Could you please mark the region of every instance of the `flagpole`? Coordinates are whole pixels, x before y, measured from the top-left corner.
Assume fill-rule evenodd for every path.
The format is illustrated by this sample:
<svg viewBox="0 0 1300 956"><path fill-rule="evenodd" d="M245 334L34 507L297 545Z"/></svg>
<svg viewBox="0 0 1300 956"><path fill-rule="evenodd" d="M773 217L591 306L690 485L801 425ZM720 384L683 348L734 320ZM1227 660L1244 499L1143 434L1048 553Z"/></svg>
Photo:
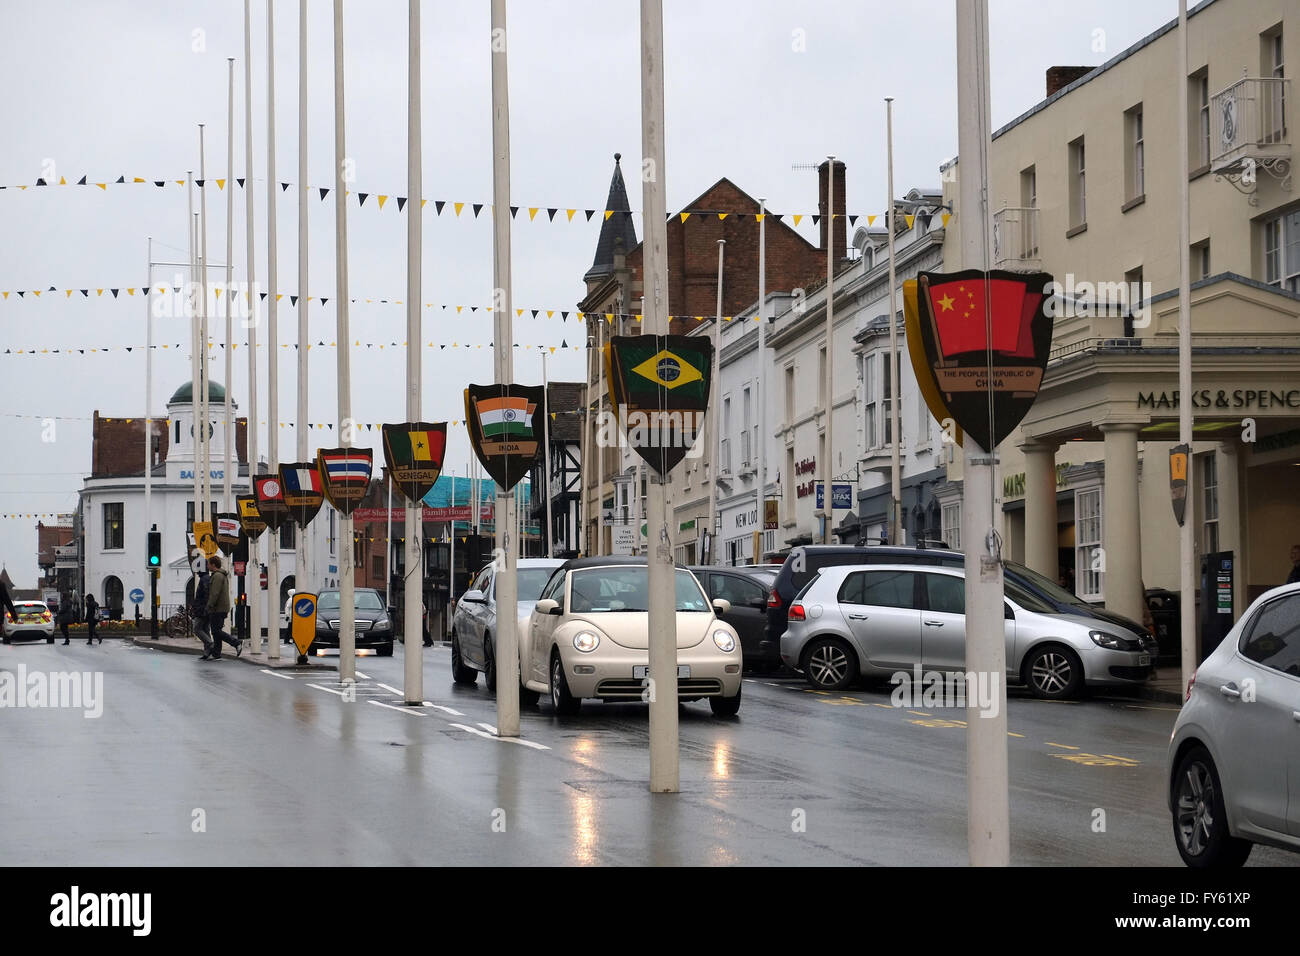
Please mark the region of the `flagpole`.
<svg viewBox="0 0 1300 956"><path fill-rule="evenodd" d="M493 106L493 209L494 283L502 308L495 312L494 349L495 383L504 387L513 381L511 257L509 101L507 59L506 0L491 0L491 82ZM517 574L520 534L517 525L517 501L514 491L497 484L495 534L499 560L505 560L505 574L496 574L497 624L495 664L496 672L497 732L502 737L520 736L520 692L518 647Z"/></svg>
<svg viewBox="0 0 1300 956"><path fill-rule="evenodd" d="M335 137L336 283L336 323L338 395L338 432L342 447L352 447L350 375L350 354L348 260L344 167L345 157L345 106L343 32L343 0L334 0L333 8ZM341 514L340 581L340 681L355 681L355 575L353 518L348 514ZM304 301L305 284L299 289L301 307Z"/></svg>
<svg viewBox="0 0 1300 956"><path fill-rule="evenodd" d="M246 293L249 315L245 323L248 333L248 392L247 431L248 491L254 492L253 478L257 470L259 455L259 428L257 390L256 320L255 313L257 307L255 277L252 119L251 17L249 0L244 0L245 104L245 185L246 245L248 288ZM247 589L247 612L250 623L251 651L254 655L261 653L261 584L256 582ZM249 559L259 579L261 564L260 558L262 534L249 540ZM233 189L233 181L227 185Z"/></svg>
<svg viewBox="0 0 1300 956"><path fill-rule="evenodd" d="M823 495L824 530L823 539L825 544L832 544L833 514L833 453L834 355L833 328L834 318L833 287L834 239L835 235L834 218L834 171L835 157L831 154L828 158L827 179L828 183L827 208L824 213L827 229L825 305L826 321L824 403L825 424L824 428L825 446L822 472L824 476Z"/></svg>
<svg viewBox="0 0 1300 956"><path fill-rule="evenodd" d="M407 396L406 407L408 422L418 422L421 415L421 347L420 320L422 249L422 226L420 0L408 0L408 193L411 209L407 216ZM422 706L423 690L421 608L422 600L420 501L413 501L408 497L406 502L405 529L404 629L406 636L404 655L404 695L407 705Z"/></svg>
<svg viewBox="0 0 1300 956"><path fill-rule="evenodd" d="M677 792L679 788L678 684L677 679L675 573L668 525L670 476L661 476L652 468L648 498L648 603L649 685L650 792ZM663 43L662 0L640 0L642 124L643 155L657 175L643 176L644 240L644 287L647 295L643 317L649 335L666 335L669 331L667 287L667 246L665 178Z"/></svg>
<svg viewBox="0 0 1300 956"><path fill-rule="evenodd" d="M891 511L888 522L889 545L902 545L900 453L900 396L897 324L894 216L896 212L893 179L892 110L893 97L886 97L887 115L887 183L888 195L886 220L889 264L889 311L891 438Z"/></svg>
<svg viewBox="0 0 1300 956"><path fill-rule="evenodd" d="M702 539L708 542L707 562L700 554L701 564L718 565L717 554L716 534L718 519L718 475L721 469L721 439L719 401L710 402L711 450L714 464L711 470L707 538ZM716 385L719 376L720 330L722 319L723 271L726 240L720 238L717 242L718 250L718 273L716 293L716 313L713 331L713 342L714 350L710 380Z"/></svg>
<svg viewBox="0 0 1300 956"><path fill-rule="evenodd" d="M190 317L192 354L192 398L191 407L192 417L191 440L193 444L194 461L192 474L193 478L193 521L201 521L202 487L200 473L201 460L199 452L199 398L201 382L197 286L196 217L193 207L194 176L192 171L187 171L188 193L187 228L190 268L189 282L185 298L187 308L191 313ZM192 524L184 530L190 534L193 530Z"/></svg>
<svg viewBox="0 0 1300 956"><path fill-rule="evenodd" d="M1186 150L1180 150L1179 208L1179 325L1178 351L1180 395L1193 395L1190 302L1190 243L1188 165ZM1181 685L1187 688L1197 666L1197 641L1195 607L1195 555L1194 524L1188 515L1179 527L1179 566L1181 630ZM1184 401L1179 403L1179 443L1185 447L1190 465L1194 431L1192 401ZM1186 76L1187 58L1187 0L1179 0L1179 63ZM1179 83L1179 103L1178 124L1182 142L1187 142L1187 83ZM1193 501L1193 468L1186 468L1186 501Z"/></svg>
<svg viewBox="0 0 1300 956"><path fill-rule="evenodd" d="M575 548L580 555L585 556L592 554L588 524L589 518L590 467L592 438L591 431L591 401L590 386L593 380L592 361L592 339L588 331L585 344L586 371L584 393L584 430L582 439L579 443L580 465L580 484L578 526L578 532L575 538Z"/></svg>
<svg viewBox="0 0 1300 956"><path fill-rule="evenodd" d="M234 57L228 57L228 112L227 163L226 226L225 279L225 391L223 440L224 444L223 507L226 512L233 511L231 466L233 445L232 400L233 383L232 378L233 353L231 298L233 243L233 187L234 85Z"/></svg>
<svg viewBox="0 0 1300 956"><path fill-rule="evenodd" d="M387 500L386 533L385 537L386 547L386 560L385 565L386 575L385 604L386 610L392 606L391 584L392 580L392 544L391 540L392 522L392 486L391 477L386 474L387 494Z"/></svg>
<svg viewBox="0 0 1300 956"><path fill-rule="evenodd" d="M547 529L544 539L546 547L546 557L554 557L552 497L550 486L552 474L551 441L551 420L549 414L549 381L547 367L547 353L544 348L542 356L543 386L544 390L543 417L543 425L546 430L545 455L545 479L543 483Z"/></svg>
<svg viewBox="0 0 1300 956"><path fill-rule="evenodd" d="M201 436L202 456L202 521L212 520L209 510L211 495L210 456L210 417L209 402L210 372L208 312L208 288L207 279L208 267L207 242L205 150L204 145L204 124L199 124L200 156L200 178L203 182L200 192L200 246L201 254L200 273L202 297L200 316L200 395L202 415L201 427L197 430Z"/></svg>
<svg viewBox="0 0 1300 956"><path fill-rule="evenodd" d="M308 246L307 127L307 25L306 0L299 0L298 181L298 199L297 406L296 453L298 462L307 462L309 452L308 395L308 355L310 346L308 323L308 276L309 254ZM296 529L295 579L298 589L314 592L317 586L313 568L309 568L308 524Z"/></svg>
<svg viewBox="0 0 1300 956"><path fill-rule="evenodd" d="M605 554L603 527L604 518L603 505L604 457L603 448L593 448L596 473L596 494L595 509L597 518L596 525L596 548L593 553L600 555ZM597 315L596 355L597 373L599 382L597 394L597 430L598 436L605 425L604 415L606 385L605 380L603 355L604 321L603 315Z"/></svg>
<svg viewBox="0 0 1300 956"><path fill-rule="evenodd" d="M150 528L156 527L152 517L153 424L152 415L152 357L153 351L152 328L152 304L149 299L152 288L153 261L152 256L152 237L147 237L147 284L145 288L146 320L146 370L145 393L145 462L144 479L145 525ZM160 570L149 567L151 614L150 634L152 639L157 637L157 589L156 584Z"/></svg>
<svg viewBox="0 0 1300 956"><path fill-rule="evenodd" d="M765 503L766 499L766 422L767 400L766 349L765 285L766 281L765 223L765 198L759 200L759 290L758 313L759 322L758 339L758 412L759 432L757 444L757 467L756 514L760 534L752 562L757 565L762 562L763 543L766 539Z"/></svg>
<svg viewBox="0 0 1300 956"><path fill-rule="evenodd" d="M278 296L275 155L275 94L273 2L267 1L267 68L268 84L267 99L268 135L267 158L268 169L267 226L268 258L268 340L267 344L268 366L268 471L275 476L279 470L278 441L279 426L278 383L279 350L278 345ZM268 542L268 593L270 600L268 611L268 658L280 659L279 616L281 612L279 565L279 532L276 528Z"/></svg>

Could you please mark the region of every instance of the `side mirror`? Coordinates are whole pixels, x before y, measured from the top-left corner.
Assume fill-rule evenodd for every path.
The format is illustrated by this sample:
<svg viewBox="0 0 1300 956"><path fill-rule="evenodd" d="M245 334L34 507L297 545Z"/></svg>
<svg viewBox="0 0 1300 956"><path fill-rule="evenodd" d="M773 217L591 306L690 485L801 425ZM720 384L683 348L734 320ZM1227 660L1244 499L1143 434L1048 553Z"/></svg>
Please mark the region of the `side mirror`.
<svg viewBox="0 0 1300 956"><path fill-rule="evenodd" d="M542 599L537 602L535 606L536 611L543 614L554 615L559 615L563 612L558 602L552 599Z"/></svg>
<svg viewBox="0 0 1300 956"><path fill-rule="evenodd" d="M767 599L759 598L747 602L749 607L760 610L766 610L767 606Z"/></svg>
<svg viewBox="0 0 1300 956"><path fill-rule="evenodd" d="M732 606L730 601L720 598L715 598L712 602L715 613L717 617L722 617L730 611Z"/></svg>
<svg viewBox="0 0 1300 956"><path fill-rule="evenodd" d="M1015 620L1015 615L1010 603L1004 603L1004 618L1007 620Z"/></svg>
<svg viewBox="0 0 1300 956"><path fill-rule="evenodd" d="M467 591L462 595L461 600L470 603L474 603L481 604L486 603L485 594L480 590L472 589Z"/></svg>

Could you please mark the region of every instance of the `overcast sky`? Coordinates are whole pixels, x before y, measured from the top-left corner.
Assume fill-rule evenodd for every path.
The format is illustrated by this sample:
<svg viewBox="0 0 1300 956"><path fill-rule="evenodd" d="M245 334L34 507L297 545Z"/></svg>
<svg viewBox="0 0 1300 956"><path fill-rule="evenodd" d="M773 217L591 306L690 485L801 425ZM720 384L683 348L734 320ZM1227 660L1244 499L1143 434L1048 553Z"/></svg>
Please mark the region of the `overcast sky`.
<svg viewBox="0 0 1300 956"><path fill-rule="evenodd" d="M665 0L667 204L677 209L724 175L777 211L816 212L816 173L790 168L834 154L846 163L848 211L874 214L885 207L884 96L895 97L896 191L939 184L938 165L957 152L953 1ZM226 178L227 56L236 59L235 177L244 177L242 4L234 0L0 0L0 74L9 93L0 103L0 185L34 184L52 161L56 180L179 179L198 167L198 122L206 123L207 178ZM640 209L639 5L631 0L514 1L508 11L513 203L520 206L603 207L616 151L623 153L632 207ZM114 347L108 354L0 356L0 513L71 511L90 461L90 416L142 417L145 373L144 341L146 305L138 298L64 294L0 301L0 349ZM186 190L173 184L0 191L0 290L144 286L149 235L158 260L186 258ZM491 201L490 21L488 0L444 0L423 4L423 173L425 198L484 203ZM992 105L995 128L1043 99L1045 68L1059 64L1098 64L1177 15L1175 0L990 0ZM355 162L357 192L406 195L407 5L399 0L348 0L345 16L348 154ZM513 232L514 303L518 308L574 309L594 252L600 218L547 221L544 210L530 223L521 212ZM430 203L424 217L423 300L436 303L486 304L493 284L489 214L435 217ZM424 419L460 419L464 385L493 380L490 315L423 309L423 342L484 344L483 349L424 349ZM372 198L348 209L350 289L355 297L405 299L406 216ZM308 10L308 184L330 185L333 173L332 14L329 2L312 0ZM298 183L298 4L276 5L277 180ZM353 415L360 423L405 420L404 353L363 347L353 352ZM311 342L335 340L333 199L309 198L309 292L332 300L309 305ZM266 283L266 0L252 0L256 280ZM541 381L540 345L580 342L579 326L558 316L517 322L516 381ZM177 319L156 319L155 341L186 346L154 353L154 414L190 373L188 329ZM0 519L0 560L21 588L35 582L35 520ZM297 186L278 198L279 292L297 293ZM386 343L406 338L403 306L352 305L352 339ZM309 422L336 420L335 351L311 350ZM208 259L224 261L226 192L208 189ZM281 354L280 414L296 417L296 352ZM235 279L246 278L244 196L234 190ZM583 357L569 349L550 360L551 379L583 378ZM445 469L462 475L470 453L463 429L452 429ZM247 393L247 359L236 350L232 394L243 410ZM280 341L296 342L298 317L285 298L279 311ZM42 421L18 415L59 416L54 442L42 442ZM295 458L295 432L281 429L281 460ZM311 431L311 448L339 443L332 432ZM264 363L259 418L268 413ZM800 230L816 243L817 227L805 219ZM220 349L211 377L225 380ZM170 281L176 270L160 267L154 281Z"/></svg>

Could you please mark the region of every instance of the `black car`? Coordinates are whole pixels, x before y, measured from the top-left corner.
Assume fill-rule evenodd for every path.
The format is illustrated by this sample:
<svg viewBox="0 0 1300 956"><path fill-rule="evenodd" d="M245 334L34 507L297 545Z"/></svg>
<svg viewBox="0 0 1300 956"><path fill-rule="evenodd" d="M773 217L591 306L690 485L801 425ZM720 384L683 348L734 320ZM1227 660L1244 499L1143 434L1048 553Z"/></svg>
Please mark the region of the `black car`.
<svg viewBox="0 0 1300 956"><path fill-rule="evenodd" d="M694 566L689 568L697 577L711 599L725 599L731 603L731 609L726 616L726 621L735 628L741 640L745 668L760 670L774 670L781 666L779 641L773 642L766 637L767 611L767 596L775 581L779 570L776 565L730 566Z"/></svg>
<svg viewBox="0 0 1300 956"><path fill-rule="evenodd" d="M794 548L779 571L768 595L766 640L778 646L787 626L788 607L795 597L820 569L825 567L853 564L899 563L963 567L965 559L962 552L948 549L890 546L809 545ZM1004 576L1040 598L1058 611L1106 621L1144 635L1149 633L1143 625L1123 616L1084 601L1042 575L1020 564L1003 561ZM1152 637L1150 649L1155 650L1155 641Z"/></svg>
<svg viewBox="0 0 1300 956"><path fill-rule="evenodd" d="M393 622L385 606L383 597L375 589L359 588L354 591L355 643L356 648L375 648L379 656L389 656L393 655L394 629ZM318 595L315 635L312 647L335 648L339 647L339 634L341 601L339 589L325 589Z"/></svg>

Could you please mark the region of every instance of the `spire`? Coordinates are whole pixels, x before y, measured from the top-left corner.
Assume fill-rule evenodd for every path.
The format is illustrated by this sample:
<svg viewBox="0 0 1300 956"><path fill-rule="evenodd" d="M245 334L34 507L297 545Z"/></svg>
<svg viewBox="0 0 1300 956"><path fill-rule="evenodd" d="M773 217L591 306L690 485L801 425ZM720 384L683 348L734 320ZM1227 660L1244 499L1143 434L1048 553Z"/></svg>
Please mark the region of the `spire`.
<svg viewBox="0 0 1300 956"><path fill-rule="evenodd" d="M592 266L584 277L584 281L598 280L613 274L615 237L622 237L625 253L630 253L638 244L620 163L622 153L614 153L615 167L611 181L606 204L599 214L603 216L606 210L614 210L614 214L603 220Z"/></svg>

